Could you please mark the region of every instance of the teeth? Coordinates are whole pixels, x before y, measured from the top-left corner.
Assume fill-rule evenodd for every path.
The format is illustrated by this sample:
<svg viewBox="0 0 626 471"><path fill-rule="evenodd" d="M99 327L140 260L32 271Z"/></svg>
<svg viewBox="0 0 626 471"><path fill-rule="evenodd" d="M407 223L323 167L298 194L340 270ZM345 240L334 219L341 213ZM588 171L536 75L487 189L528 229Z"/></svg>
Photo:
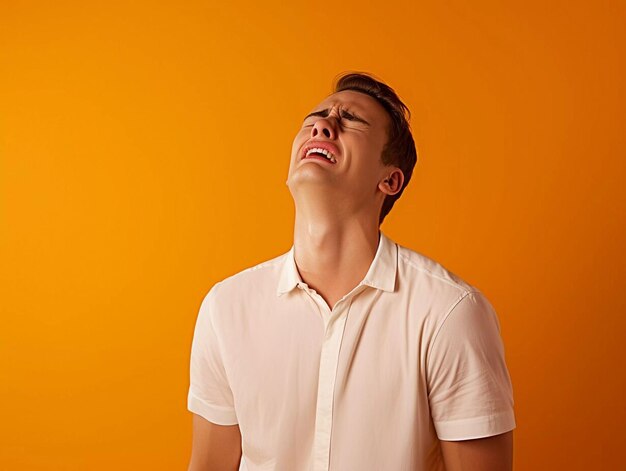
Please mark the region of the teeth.
<svg viewBox="0 0 626 471"><path fill-rule="evenodd" d="M333 154L327 150L322 148L310 148L306 153L306 157L308 157L311 153L315 153L314 152L323 154L325 157L333 163L336 163L336 160Z"/></svg>

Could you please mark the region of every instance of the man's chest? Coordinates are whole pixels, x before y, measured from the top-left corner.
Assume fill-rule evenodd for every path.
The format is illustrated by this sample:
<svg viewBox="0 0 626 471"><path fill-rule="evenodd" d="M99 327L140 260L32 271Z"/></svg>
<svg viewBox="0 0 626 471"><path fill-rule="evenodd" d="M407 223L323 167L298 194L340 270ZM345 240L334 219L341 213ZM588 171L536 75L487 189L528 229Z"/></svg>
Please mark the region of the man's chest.
<svg viewBox="0 0 626 471"><path fill-rule="evenodd" d="M428 328L426 312L420 314L419 307L406 303L390 303L372 296L360 296L345 304L342 310L325 311L323 306L303 295L287 309L260 305L233 312L230 327L222 337L225 365L239 414L251 414L262 420L283 413L306 414L319 408L323 400L328 408L334 403L350 400L354 397L366 397L369 404L386 403L400 396L413 397L424 384L424 358L427 347L424 342L430 337L423 331Z"/></svg>

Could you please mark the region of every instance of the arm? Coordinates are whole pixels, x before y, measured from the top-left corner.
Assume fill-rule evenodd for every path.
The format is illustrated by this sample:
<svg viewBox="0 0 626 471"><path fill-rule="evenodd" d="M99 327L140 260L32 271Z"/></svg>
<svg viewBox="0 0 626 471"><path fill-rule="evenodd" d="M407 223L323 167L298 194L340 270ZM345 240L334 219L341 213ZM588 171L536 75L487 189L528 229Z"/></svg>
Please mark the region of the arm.
<svg viewBox="0 0 626 471"><path fill-rule="evenodd" d="M475 291L465 295L449 310L440 327L431 349L428 367L429 401L434 424L439 438L444 462L448 471L512 471L512 431L515 427L512 386L505 360L504 347L500 334L499 321L494 309L482 293Z"/></svg>
<svg viewBox="0 0 626 471"><path fill-rule="evenodd" d="M479 439L456 441L440 441L446 471L512 471L513 467L513 430L505 433L497 435Z"/></svg>
<svg viewBox="0 0 626 471"><path fill-rule="evenodd" d="M197 318L191 350L190 373L190 385L188 395L188 410L193 413L193 437L191 458L188 471L238 471L242 450L240 430L234 404L234 398L228 380L220 346L219 335L214 328L213 315L216 311L215 306L216 284L204 298Z"/></svg>
<svg viewBox="0 0 626 471"><path fill-rule="evenodd" d="M241 458L241 439L240 430L238 425L223 426L212 423L197 414L193 414L193 434L192 451L188 471L238 471Z"/></svg>

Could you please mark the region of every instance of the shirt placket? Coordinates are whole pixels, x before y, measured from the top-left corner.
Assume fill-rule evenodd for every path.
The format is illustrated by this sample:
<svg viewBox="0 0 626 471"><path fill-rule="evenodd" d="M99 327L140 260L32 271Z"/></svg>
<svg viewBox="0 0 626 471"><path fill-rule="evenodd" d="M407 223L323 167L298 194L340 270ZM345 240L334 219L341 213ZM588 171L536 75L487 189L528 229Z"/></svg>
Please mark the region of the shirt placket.
<svg viewBox="0 0 626 471"><path fill-rule="evenodd" d="M333 421L333 408L334 392L340 349L348 315L355 292L353 291L337 302L332 311L328 309L327 304L316 292L306 289L307 293L316 300L316 304L322 313L323 320L325 325L325 332L320 355L319 377L316 410L315 430L312 456L311 471L328 471L330 462L331 433ZM360 291L363 287L357 287Z"/></svg>

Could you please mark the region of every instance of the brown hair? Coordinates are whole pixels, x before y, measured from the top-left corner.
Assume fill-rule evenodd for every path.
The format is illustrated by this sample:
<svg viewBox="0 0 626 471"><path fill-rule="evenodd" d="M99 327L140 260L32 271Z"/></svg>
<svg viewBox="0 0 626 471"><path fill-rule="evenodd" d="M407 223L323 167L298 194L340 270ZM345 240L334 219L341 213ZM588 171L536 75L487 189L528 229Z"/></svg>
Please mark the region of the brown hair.
<svg viewBox="0 0 626 471"><path fill-rule="evenodd" d="M417 153L415 143L409 126L410 113L409 109L400 99L393 89L384 83L374 78L371 74L356 72L346 72L335 78L334 93L346 90L352 90L366 94L377 100L387 112L391 119L391 125L388 131L388 140L383 149L381 159L384 165L394 165L402 170L404 177L404 182L400 191L394 195L387 195L382 206L379 221L380 225L408 184L412 175L414 167L417 161Z"/></svg>

